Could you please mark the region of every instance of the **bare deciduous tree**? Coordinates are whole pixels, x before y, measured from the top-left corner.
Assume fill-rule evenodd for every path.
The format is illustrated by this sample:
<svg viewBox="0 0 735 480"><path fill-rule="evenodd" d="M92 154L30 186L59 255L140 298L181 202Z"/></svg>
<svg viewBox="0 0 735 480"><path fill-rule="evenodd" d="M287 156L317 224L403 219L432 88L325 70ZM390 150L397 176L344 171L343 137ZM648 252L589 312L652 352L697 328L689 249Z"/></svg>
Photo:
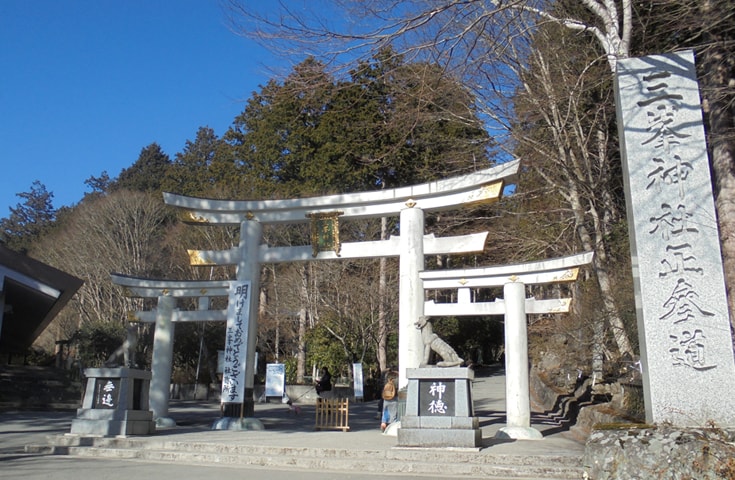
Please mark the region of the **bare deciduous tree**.
<svg viewBox="0 0 735 480"><path fill-rule="evenodd" d="M539 95L539 101L553 94L549 91L534 92L520 75L534 54L529 40L540 24L552 22L573 29L591 32L603 48L612 69L617 56L626 55L630 35L631 3L625 0L619 13L615 2L589 1L580 2L590 10L594 24L556 15L550 10L542 10L537 2L452 1L438 6L435 2L411 1L332 2L333 8L346 9L353 18L363 19L365 28L355 28L352 23L339 30L319 21L320 17L285 8L272 17L243 10L239 2L230 2L233 10L257 27L253 32L259 39L278 40L282 45L307 44L321 47L320 53L336 59L346 58L390 44L398 52L408 58L432 61L442 65L447 73L462 79L474 93L493 133L506 138L505 149L511 154L518 144L509 136L514 122L513 97L522 89L530 95ZM576 229L582 248L597 252L595 267L600 288L606 299L607 317L620 354L634 354L616 307L607 273L604 237L611 213L600 202L590 203L588 193L594 190L589 177L598 174L600 165L610 160L606 157L593 159L588 149L589 132L567 129L568 119L563 111L549 112L545 122L558 134L553 140L553 152L544 148L544 154L553 156L568 174L560 184L559 178L546 177L550 184L561 189L575 219ZM559 81L542 70L543 79L534 87Z"/></svg>
<svg viewBox="0 0 735 480"><path fill-rule="evenodd" d="M115 272L134 275L155 277L162 269L161 262L168 257L163 250L162 240L163 225L167 217L165 207L157 195L125 191L120 191L104 197L85 202L76 207L74 216L57 231L47 237L37 246L34 253L37 258L84 280L84 284L69 304L77 316L76 328L89 321L105 321L127 323L126 312L135 307L111 282L110 273Z"/></svg>

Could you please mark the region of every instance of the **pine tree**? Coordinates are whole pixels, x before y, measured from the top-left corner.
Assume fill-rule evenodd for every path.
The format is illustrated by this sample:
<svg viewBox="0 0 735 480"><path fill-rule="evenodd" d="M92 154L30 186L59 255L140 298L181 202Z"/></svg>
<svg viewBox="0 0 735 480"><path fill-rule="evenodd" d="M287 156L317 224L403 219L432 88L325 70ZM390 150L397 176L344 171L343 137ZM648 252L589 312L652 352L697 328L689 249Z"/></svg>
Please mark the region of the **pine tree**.
<svg viewBox="0 0 735 480"><path fill-rule="evenodd" d="M236 191L240 181L237 167L232 159L231 148L222 139L218 138L213 129L206 127L200 127L194 141L187 140L183 152L177 153L171 167L167 171L162 187L166 191L190 196L219 198L219 192L227 192Z"/></svg>
<svg viewBox="0 0 735 480"><path fill-rule="evenodd" d="M33 182L30 191L15 194L25 201L22 204L18 203L15 208L10 207L10 216L0 220L0 239L10 248L17 251L27 251L33 243L42 237L54 224L56 217L56 211L52 206L53 193L48 192L44 184L37 180Z"/></svg>
<svg viewBox="0 0 735 480"><path fill-rule="evenodd" d="M168 155L164 153L160 146L156 143L153 143L142 149L138 159L134 164L127 168L122 170L119 176L111 185L111 190L117 190L124 189L143 192L157 192L161 190L164 177L171 164L171 161Z"/></svg>

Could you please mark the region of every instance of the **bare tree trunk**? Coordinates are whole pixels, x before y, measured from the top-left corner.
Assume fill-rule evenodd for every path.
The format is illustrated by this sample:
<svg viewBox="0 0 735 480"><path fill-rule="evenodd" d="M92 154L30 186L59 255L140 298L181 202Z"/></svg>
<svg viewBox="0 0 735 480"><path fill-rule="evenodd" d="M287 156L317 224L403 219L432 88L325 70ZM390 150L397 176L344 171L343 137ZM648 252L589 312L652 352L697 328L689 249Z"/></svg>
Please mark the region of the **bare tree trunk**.
<svg viewBox="0 0 735 480"><path fill-rule="evenodd" d="M387 258L381 257L379 263L379 287L378 324L378 339L377 358L380 372L387 371L388 367L387 362L387 339L388 335L387 316L387 312L385 306L387 283ZM381 240L387 239L387 217L381 218Z"/></svg>
<svg viewBox="0 0 735 480"><path fill-rule="evenodd" d="M216 383L218 379L217 370L216 371L217 363L217 355L211 355L205 342L203 342L202 345L203 356L205 360L206 367L207 367L210 378L210 383Z"/></svg>
<svg viewBox="0 0 735 480"><path fill-rule="evenodd" d="M301 271L300 300L298 335L297 366L297 383L303 383L305 374L306 346L307 310L306 308L308 291L306 267L306 265L301 265Z"/></svg>
<svg viewBox="0 0 735 480"><path fill-rule="evenodd" d="M634 352L615 301L612 285L608 272L608 262L603 233L600 228L596 225L595 242L584 223L584 213L580 199L573 192L567 197L571 200L577 226L578 236L585 251L595 251L593 265L604 306L605 306L604 318L597 321L603 322L607 320L620 355L628 355L632 357ZM598 345L596 340L593 351L602 351L602 345ZM594 210L591 206L589 210Z"/></svg>
<svg viewBox="0 0 735 480"><path fill-rule="evenodd" d="M553 144L550 148L537 142L532 138L524 137L524 141L530 141L533 148L537 149L553 162L550 167L543 164L537 170L547 183L560 193L568 204L574 219L577 236L584 251L595 251L593 266L604 307L603 315L593 321L603 323L607 322L620 355L633 355L633 350L617 306L608 269L607 246L605 240L608 233L608 224L615 215L611 192L606 192L605 182L597 179L597 171L609 175L610 170L607 166L610 161L606 148L602 147L608 141L602 129L606 124L603 117L594 125L588 127L576 116L570 116L565 112L578 110L579 94L572 90L564 96L559 94L554 83L556 74L553 67L559 58L553 51L550 56L537 50L533 57L535 63L534 78L534 83L524 82L524 87L538 114L550 131ZM595 346L593 350L601 352L605 346L596 343L603 340L604 325L595 326ZM588 128L594 128L594 144L598 147L596 152L587 144ZM549 101L561 97L565 100Z"/></svg>
<svg viewBox="0 0 735 480"><path fill-rule="evenodd" d="M705 34L711 45L702 52L699 58L702 64L701 89L703 93L704 113L708 128L708 138L714 184L715 205L717 212L731 327L731 333L735 341L735 274L735 147L733 143L735 136L735 122L733 109L735 77L735 60L727 50L723 41L710 34ZM706 19L716 13L711 11L714 6L710 0L704 0L702 4L702 17Z"/></svg>
<svg viewBox="0 0 735 480"><path fill-rule="evenodd" d="M724 141L714 141L712 147L711 159L715 180L716 208L718 216L723 263L731 325L731 334L735 327L735 269L735 175L733 171L734 159L732 146ZM721 111L717 112L712 111L708 116L711 129L715 130L722 127L726 119L719 105L713 109Z"/></svg>

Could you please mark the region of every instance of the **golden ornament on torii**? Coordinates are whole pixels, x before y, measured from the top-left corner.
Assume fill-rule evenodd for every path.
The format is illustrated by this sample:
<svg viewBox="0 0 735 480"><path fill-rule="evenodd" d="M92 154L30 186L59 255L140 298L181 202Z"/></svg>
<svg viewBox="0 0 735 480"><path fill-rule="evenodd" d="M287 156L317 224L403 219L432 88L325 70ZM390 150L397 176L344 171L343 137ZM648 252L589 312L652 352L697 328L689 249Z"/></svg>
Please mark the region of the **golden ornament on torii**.
<svg viewBox="0 0 735 480"><path fill-rule="evenodd" d="M339 211L327 212L310 213L306 214L310 221L312 252L312 256L315 257L321 252L326 251L333 251L339 258L340 254L339 223L339 217L345 212Z"/></svg>

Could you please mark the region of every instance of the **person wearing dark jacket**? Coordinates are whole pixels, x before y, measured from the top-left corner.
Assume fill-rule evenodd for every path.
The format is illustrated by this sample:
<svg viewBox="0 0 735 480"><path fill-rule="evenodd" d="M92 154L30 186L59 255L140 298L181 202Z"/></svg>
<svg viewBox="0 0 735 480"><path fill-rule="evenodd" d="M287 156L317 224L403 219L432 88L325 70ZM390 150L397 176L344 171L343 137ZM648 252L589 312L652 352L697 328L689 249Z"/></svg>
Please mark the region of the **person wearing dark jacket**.
<svg viewBox="0 0 735 480"><path fill-rule="evenodd" d="M327 367L323 367L321 371L321 375L319 379L315 384L316 392L320 397L325 397L324 393L332 391L331 379L331 375Z"/></svg>

